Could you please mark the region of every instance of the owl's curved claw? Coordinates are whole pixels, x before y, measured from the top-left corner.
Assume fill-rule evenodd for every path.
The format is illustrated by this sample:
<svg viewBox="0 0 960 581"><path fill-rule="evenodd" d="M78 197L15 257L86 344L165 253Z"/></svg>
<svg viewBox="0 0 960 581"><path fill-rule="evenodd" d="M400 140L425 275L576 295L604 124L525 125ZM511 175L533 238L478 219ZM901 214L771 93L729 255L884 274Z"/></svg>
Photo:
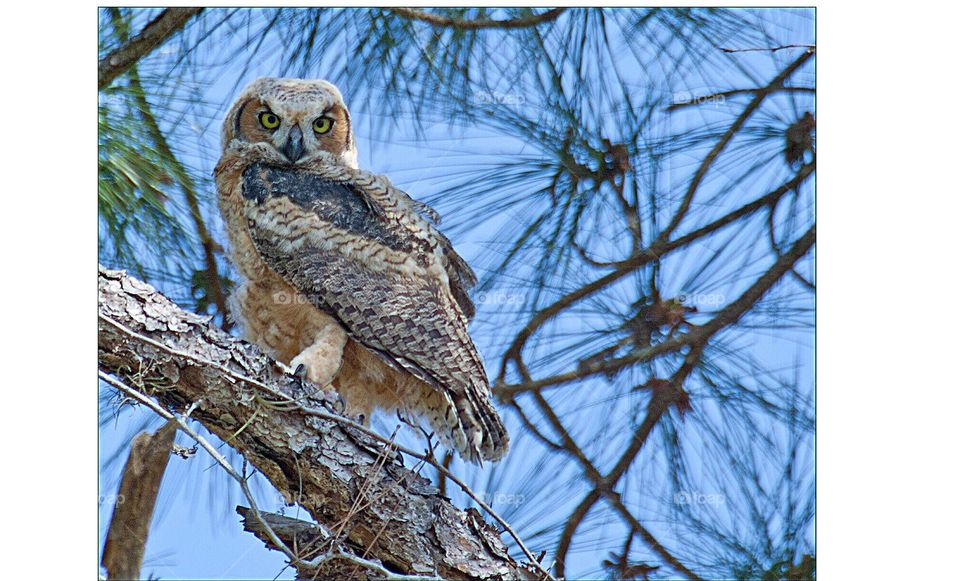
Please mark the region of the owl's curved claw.
<svg viewBox="0 0 960 581"><path fill-rule="evenodd" d="M339 410L335 410L341 415L345 415L346 409L346 401L339 392L333 392L336 397L336 402L339 406Z"/></svg>
<svg viewBox="0 0 960 581"><path fill-rule="evenodd" d="M300 363L294 370L292 374L302 379L306 377L306 364Z"/></svg>

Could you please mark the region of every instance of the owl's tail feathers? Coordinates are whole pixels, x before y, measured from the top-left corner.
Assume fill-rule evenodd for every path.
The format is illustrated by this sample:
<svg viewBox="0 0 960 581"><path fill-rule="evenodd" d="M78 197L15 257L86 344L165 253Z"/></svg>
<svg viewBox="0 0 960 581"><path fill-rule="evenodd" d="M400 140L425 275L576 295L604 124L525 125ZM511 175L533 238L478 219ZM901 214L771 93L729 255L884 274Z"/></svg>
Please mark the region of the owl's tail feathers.
<svg viewBox="0 0 960 581"><path fill-rule="evenodd" d="M490 400L489 387L485 384L460 395L455 395L451 398L457 418L457 429L452 443L462 457L471 462L481 464L483 460L497 461L505 455L509 447L509 436L496 409Z"/></svg>

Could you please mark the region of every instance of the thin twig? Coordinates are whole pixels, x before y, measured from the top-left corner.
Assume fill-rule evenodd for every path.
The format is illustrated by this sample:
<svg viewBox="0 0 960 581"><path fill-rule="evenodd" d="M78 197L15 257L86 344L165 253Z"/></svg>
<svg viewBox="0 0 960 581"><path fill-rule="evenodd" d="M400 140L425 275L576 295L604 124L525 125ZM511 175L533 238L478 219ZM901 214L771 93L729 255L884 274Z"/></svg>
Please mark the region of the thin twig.
<svg viewBox="0 0 960 581"><path fill-rule="evenodd" d="M804 48L811 52L813 52L816 48L816 44L788 44L775 47L767 47L745 48L736 49L730 48L720 48L720 50L726 53L752 52L756 52L760 51L765 52L777 52L781 50L793 48Z"/></svg>
<svg viewBox="0 0 960 581"><path fill-rule="evenodd" d="M733 138L745 124L750 117L760 106L767 96L782 87L784 81L788 78L814 55L814 51L807 51L781 71L766 87L757 91L753 98L701 162L690 183L678 209L668 225L658 236L658 241L668 240L686 215L703 180L715 161Z"/></svg>
<svg viewBox="0 0 960 581"><path fill-rule="evenodd" d="M671 390L654 390L644 420L635 431L627 448L615 465L605 477L599 471L580 449L549 404L539 391L534 391L535 398L542 411L556 431L561 435L564 451L574 457L581 465L587 478L595 485L583 499L571 514L561 534L556 555L556 570L558 576L563 577L565 573L565 561L577 528L596 502L601 498L619 497L614 488L632 464L649 437L653 429L675 401L675 393L682 392L682 385L693 370L703 351L702 345L693 348L670 381ZM666 561L691 579L698 580L699 576L686 567L631 515L633 530L638 532L648 545Z"/></svg>
<svg viewBox="0 0 960 581"><path fill-rule="evenodd" d="M153 399L128 386L117 378L98 369L98 378L108 384L122 392L127 396L140 402L165 419L177 422L181 430L203 447L226 472L240 484L243 493L250 505L250 509L258 523L263 527L273 543L287 555L291 560L296 561L297 557L285 545L262 516L247 483L247 479L239 474L229 462L204 438L189 426L185 419L187 415L178 416L165 409Z"/></svg>
<svg viewBox="0 0 960 581"><path fill-rule="evenodd" d="M681 108L713 102L717 99L743 94L755 94L759 91L764 90L761 88L755 88L751 89L739 89L724 91L692 97L689 101L685 101L672 104L665 109L669 112L672 112ZM816 88L810 87L801 87L785 86L773 90L772 92L816 93Z"/></svg>

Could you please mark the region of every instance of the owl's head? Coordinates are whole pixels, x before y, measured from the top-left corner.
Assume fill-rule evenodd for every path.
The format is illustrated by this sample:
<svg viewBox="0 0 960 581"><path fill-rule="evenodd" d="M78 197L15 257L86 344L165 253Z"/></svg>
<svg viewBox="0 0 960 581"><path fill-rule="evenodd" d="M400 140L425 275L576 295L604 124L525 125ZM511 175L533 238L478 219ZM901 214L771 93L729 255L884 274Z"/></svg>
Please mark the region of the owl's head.
<svg viewBox="0 0 960 581"><path fill-rule="evenodd" d="M330 153L344 165L357 169L357 153L348 110L337 87L327 81L263 77L254 81L245 88L232 106L225 119L222 134L224 151L235 139L249 143L263 143L276 150L293 164L322 151Z"/></svg>

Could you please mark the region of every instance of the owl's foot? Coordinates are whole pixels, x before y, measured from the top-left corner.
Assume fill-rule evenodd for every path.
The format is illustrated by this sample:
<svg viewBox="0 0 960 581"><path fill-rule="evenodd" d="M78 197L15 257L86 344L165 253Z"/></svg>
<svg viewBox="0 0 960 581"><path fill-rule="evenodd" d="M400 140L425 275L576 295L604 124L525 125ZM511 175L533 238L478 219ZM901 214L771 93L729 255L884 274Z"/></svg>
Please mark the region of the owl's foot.
<svg viewBox="0 0 960 581"><path fill-rule="evenodd" d="M342 363L343 352L347 337L344 331L337 325L332 324L326 326L315 338L313 344L304 350L291 361L290 365L294 370L294 374L307 379L325 389L329 389Z"/></svg>

